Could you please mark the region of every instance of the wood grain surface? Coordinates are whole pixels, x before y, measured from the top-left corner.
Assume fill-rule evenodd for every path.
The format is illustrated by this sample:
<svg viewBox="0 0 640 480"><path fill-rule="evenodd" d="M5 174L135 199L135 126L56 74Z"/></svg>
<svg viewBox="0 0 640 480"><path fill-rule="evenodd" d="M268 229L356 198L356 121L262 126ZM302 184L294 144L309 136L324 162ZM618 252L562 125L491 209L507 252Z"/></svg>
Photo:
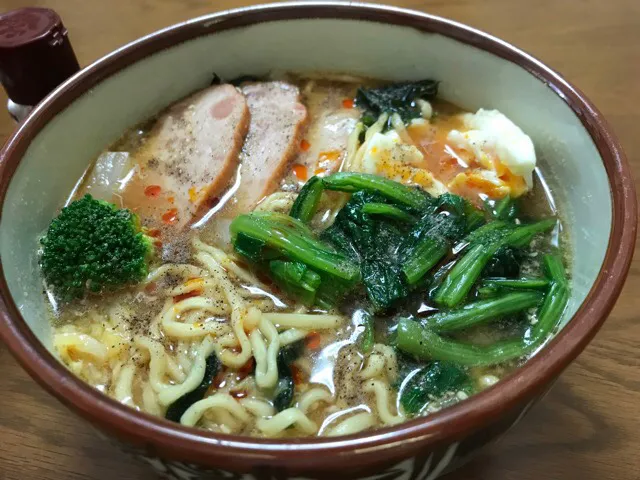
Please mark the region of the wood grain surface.
<svg viewBox="0 0 640 480"><path fill-rule="evenodd" d="M596 339L566 372L546 398L513 430L469 465L449 476L448 480L546 480L557 479L604 480L640 480L640 294L640 256L636 255L625 289L613 313ZM611 122L624 147L639 179L640 173L640 0L389 0L394 4L448 17L489 32L528 51L558 71L584 91ZM0 345L0 479L43 480L97 479L112 480L155 479L150 471L119 452L37 386L15 362L4 346ZM61 14L80 62L83 66L131 40L165 26L209 12L256 3L245 0L0 0L0 11L31 5L51 7ZM0 109L0 139L4 140L15 126ZM7 100L0 95L0 106Z"/></svg>

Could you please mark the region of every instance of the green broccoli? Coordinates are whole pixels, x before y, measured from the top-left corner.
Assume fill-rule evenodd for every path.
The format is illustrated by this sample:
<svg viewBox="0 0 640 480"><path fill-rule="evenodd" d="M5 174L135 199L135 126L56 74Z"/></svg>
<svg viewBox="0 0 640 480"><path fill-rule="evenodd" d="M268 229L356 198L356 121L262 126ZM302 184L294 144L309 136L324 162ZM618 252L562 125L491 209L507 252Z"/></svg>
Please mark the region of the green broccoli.
<svg viewBox="0 0 640 480"><path fill-rule="evenodd" d="M40 264L46 282L60 300L67 301L83 297L86 292L97 293L140 282L148 274L148 263L154 252L153 240L143 232L137 215L127 209L119 209L113 204L86 196L71 203L52 221L44 237L40 240L42 247Z"/></svg>

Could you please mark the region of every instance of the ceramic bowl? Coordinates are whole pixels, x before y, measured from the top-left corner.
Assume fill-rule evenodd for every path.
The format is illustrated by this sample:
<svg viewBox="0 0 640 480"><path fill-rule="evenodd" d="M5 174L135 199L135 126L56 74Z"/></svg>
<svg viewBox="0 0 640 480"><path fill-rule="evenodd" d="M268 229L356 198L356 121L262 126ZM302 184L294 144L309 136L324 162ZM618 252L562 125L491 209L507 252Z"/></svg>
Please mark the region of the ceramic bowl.
<svg viewBox="0 0 640 480"><path fill-rule="evenodd" d="M90 65L51 93L14 132L0 153L0 174L1 337L25 369L47 390L100 431L172 478L337 478L432 479L455 467L518 421L589 342L605 320L621 290L633 253L636 225L635 193L626 159L603 117L579 90L536 59L501 40L458 23L425 14L390 7L347 3L304 2L261 6L205 16L161 30L121 48ZM51 352L51 339L36 257L37 240L91 160L125 130L182 97L209 84L214 72L223 78L266 74L272 71L319 71L342 72L392 80L434 78L441 81L441 96L471 111L481 107L498 108L533 138L544 173L560 206L573 254L571 299L559 334L527 364L495 386L451 408L397 426L345 437L291 440L260 439L210 433L183 427L127 408L73 377Z"/></svg>

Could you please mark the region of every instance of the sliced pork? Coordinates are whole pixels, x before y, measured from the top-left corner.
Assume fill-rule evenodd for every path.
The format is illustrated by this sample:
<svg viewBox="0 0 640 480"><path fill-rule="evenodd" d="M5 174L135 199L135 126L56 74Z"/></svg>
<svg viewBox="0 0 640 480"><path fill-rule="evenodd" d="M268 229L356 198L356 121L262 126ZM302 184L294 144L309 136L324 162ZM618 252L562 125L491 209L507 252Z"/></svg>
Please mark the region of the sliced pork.
<svg viewBox="0 0 640 480"><path fill-rule="evenodd" d="M249 131L241 155L241 184L224 216L232 216L249 211L263 198L275 190L298 151L307 117L307 110L301 102L299 89L290 83L278 81L245 84L241 89L246 98L251 116Z"/></svg>
<svg viewBox="0 0 640 480"><path fill-rule="evenodd" d="M135 171L128 181L122 195L124 205L138 212L145 224L152 225L160 222L178 227L186 225L206 212L228 186L238 168L239 154L248 130L250 115L244 95L233 85L224 84L210 87L172 106L160 115L143 144L132 153Z"/></svg>

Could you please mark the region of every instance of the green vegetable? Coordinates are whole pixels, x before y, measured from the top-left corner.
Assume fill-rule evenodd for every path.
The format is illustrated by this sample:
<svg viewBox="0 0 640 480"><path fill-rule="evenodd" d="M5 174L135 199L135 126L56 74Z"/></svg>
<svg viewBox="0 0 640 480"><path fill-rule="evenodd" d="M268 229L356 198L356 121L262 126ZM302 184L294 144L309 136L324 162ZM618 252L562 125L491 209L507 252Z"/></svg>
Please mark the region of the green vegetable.
<svg viewBox="0 0 640 480"><path fill-rule="evenodd" d="M354 283L359 280L359 270L357 265L351 262L344 256L335 252L326 244L316 239L308 228L297 220L285 215L272 212L256 212L236 217L232 222L230 228L234 242L234 246L239 253L244 254L245 248L238 249L238 238L249 239L260 247L253 250L249 259L265 258L265 254L269 257L273 257L269 250L273 251L290 259L301 262L317 272L341 279L347 282Z"/></svg>
<svg viewBox="0 0 640 480"><path fill-rule="evenodd" d="M368 312L364 310L359 310L360 316L364 329L362 333L359 338L361 352L366 354L372 351L373 346L375 343L375 333L374 320L372 315Z"/></svg>
<svg viewBox="0 0 640 480"><path fill-rule="evenodd" d="M414 285L450 251L452 242L464 234L464 218L452 212L441 212L435 215L425 215L414 227L408 235L401 248L403 258L402 271L410 285Z"/></svg>
<svg viewBox="0 0 640 480"><path fill-rule="evenodd" d="M492 298L496 296L501 293L501 289L497 287L491 286L479 286L476 291L478 298L483 299Z"/></svg>
<svg viewBox="0 0 640 480"><path fill-rule="evenodd" d="M481 241L486 241L492 238L493 235L498 235L507 228L510 227L508 223L500 221L492 221L481 226L468 234L460 243L455 250L459 250L467 245L474 245Z"/></svg>
<svg viewBox="0 0 640 480"><path fill-rule="evenodd" d="M525 247L535 235L550 229L557 224L555 219L547 219L532 224L515 226L503 224L493 228L488 224L472 233L472 240L469 246L469 250L460 258L445 278L434 297L436 303L450 307L458 305L466 296L482 273L485 267L496 253L503 247ZM476 233L484 229L481 234Z"/></svg>
<svg viewBox="0 0 640 480"><path fill-rule="evenodd" d="M52 221L45 235L40 241L42 248L40 263L45 280L57 297L64 301L68 301L83 297L87 292L98 293L104 290L112 290L139 282L145 278L148 272L148 263L154 252L152 240L142 231L138 217L128 209L119 209L114 205L87 195L62 209L59 215Z"/></svg>
<svg viewBox="0 0 640 480"><path fill-rule="evenodd" d="M356 192L338 214L333 225L323 233L322 239L331 243L342 253L350 257L360 265L361 278L374 311L386 310L397 301L407 296L408 291L401 274L398 258L398 246L402 243L403 233L394 222L387 221L386 217L369 215L364 212L364 206L371 203L386 203L386 198L378 193L372 193L364 190Z"/></svg>
<svg viewBox="0 0 640 480"><path fill-rule="evenodd" d="M521 225L513 229L504 239L504 245L513 247L522 248L528 246L533 238L538 234L549 231L557 225L557 219L553 218L543 220L529 224Z"/></svg>
<svg viewBox="0 0 640 480"><path fill-rule="evenodd" d="M447 240L442 237L427 237L410 252L402 267L402 271L409 284L414 285L445 256L451 250Z"/></svg>
<svg viewBox="0 0 640 480"><path fill-rule="evenodd" d="M165 416L166 419L179 423L182 416L191 405L203 399L208 390L211 386L220 366L216 354L214 353L207 357L205 365L205 372L202 382L192 391L187 393L178 399L168 407Z"/></svg>
<svg viewBox="0 0 640 480"><path fill-rule="evenodd" d="M277 362L279 380L274 392L273 403L277 411L282 411L292 406L293 398L295 392L295 388L291 366L300 356L304 348L304 343L300 341L282 348L278 353Z"/></svg>
<svg viewBox="0 0 640 480"><path fill-rule="evenodd" d="M529 291L508 293L498 298L493 298L468 304L458 309L434 314L425 319L428 328L432 329L439 332L458 330L477 325L486 321L494 320L506 315L522 311L532 307L539 303L542 298L542 294L538 292L530 292Z"/></svg>
<svg viewBox="0 0 640 480"><path fill-rule="evenodd" d="M381 203L368 203L363 206L362 212L371 215L380 215L385 216L391 219L403 222L412 223L416 221L415 217L407 213L401 209L392 205Z"/></svg>
<svg viewBox="0 0 640 480"><path fill-rule="evenodd" d="M324 189L322 181L320 177L314 176L304 184L290 211L290 216L299 220L304 223L308 223L317 211L317 208Z"/></svg>
<svg viewBox="0 0 640 480"><path fill-rule="evenodd" d="M482 280L482 286L485 287L499 289L504 289L521 290L519 289L537 290L546 289L549 285L549 280L542 278L528 277L530 278L516 278L518 279L500 277L496 278L489 277Z"/></svg>
<svg viewBox="0 0 640 480"><path fill-rule="evenodd" d="M317 290L321 283L321 276L308 268L304 263L278 260L272 260L269 264L269 268L273 279L278 286L288 294L308 305L314 305Z"/></svg>
<svg viewBox="0 0 640 480"><path fill-rule="evenodd" d="M421 360L436 360L447 361L466 366L477 366L497 364L522 357L531 351L530 346L521 340L509 340L498 342L489 346L480 346L449 339L440 336L431 330L420 326L417 322L407 319L400 319L397 330L397 347L401 350L416 357Z"/></svg>
<svg viewBox="0 0 640 480"><path fill-rule="evenodd" d="M517 206L514 199L509 196L506 196L499 200L487 200L485 203L485 208L488 214L495 220L512 221L516 218L518 211Z"/></svg>
<svg viewBox="0 0 640 480"><path fill-rule="evenodd" d="M461 368L456 365L449 362L434 361L427 366L414 373L407 382L403 382L403 385L399 393L400 403L405 413L411 415L418 414L430 400L447 392L467 391L471 391L471 381L467 373Z"/></svg>
<svg viewBox="0 0 640 480"><path fill-rule="evenodd" d="M569 284L565 272L561 257L556 254L548 254L543 257L543 263L551 284L544 301L537 315L537 321L531 328L527 335L527 341L532 344L537 345L545 341L557 326L567 305L570 294Z"/></svg>
<svg viewBox="0 0 640 480"><path fill-rule="evenodd" d="M341 172L323 178L324 187L329 190L334 190L348 192L366 191L372 193L376 193L386 198L396 204L404 205L420 212L431 204L431 199L428 195L419 189L408 187L402 184L376 175L361 173Z"/></svg>
<svg viewBox="0 0 640 480"><path fill-rule="evenodd" d="M520 274L520 268L525 256L524 249L504 246L499 249L487 263L482 272L482 276L498 277L517 278Z"/></svg>
<svg viewBox="0 0 640 480"><path fill-rule="evenodd" d="M356 96L356 104L367 113L364 115L376 117L383 113L398 113L402 119L406 122L414 118L418 118L422 116L421 109L415 100L422 99L428 100L436 97L438 90L438 82L431 80L421 80L423 81L398 83L382 87L369 89L363 88L359 89Z"/></svg>

